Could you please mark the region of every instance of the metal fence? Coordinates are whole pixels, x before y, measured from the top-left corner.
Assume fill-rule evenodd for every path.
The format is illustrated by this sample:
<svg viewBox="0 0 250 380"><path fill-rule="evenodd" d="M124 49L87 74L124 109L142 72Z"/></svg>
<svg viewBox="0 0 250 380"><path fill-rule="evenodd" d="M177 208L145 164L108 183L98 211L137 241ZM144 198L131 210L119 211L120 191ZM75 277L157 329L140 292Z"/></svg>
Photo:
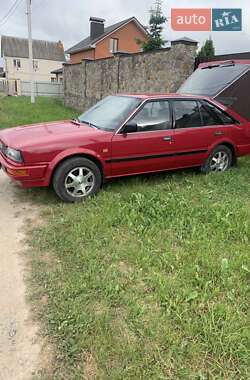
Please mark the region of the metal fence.
<svg viewBox="0 0 250 380"><path fill-rule="evenodd" d="M6 95L17 95L30 96L30 81L23 81L12 79L0 78L0 93L4 93ZM39 82L35 82L34 84L35 96L54 96L59 97L63 96L63 83Z"/></svg>
<svg viewBox="0 0 250 380"><path fill-rule="evenodd" d="M35 92L35 96L63 96L63 84L61 83L41 82L35 82L34 87ZM21 81L21 95L28 96L30 96L30 82L28 81Z"/></svg>
<svg viewBox="0 0 250 380"><path fill-rule="evenodd" d="M7 79L1 78L0 79L0 93L7 93L8 85L7 81L5 80Z"/></svg>

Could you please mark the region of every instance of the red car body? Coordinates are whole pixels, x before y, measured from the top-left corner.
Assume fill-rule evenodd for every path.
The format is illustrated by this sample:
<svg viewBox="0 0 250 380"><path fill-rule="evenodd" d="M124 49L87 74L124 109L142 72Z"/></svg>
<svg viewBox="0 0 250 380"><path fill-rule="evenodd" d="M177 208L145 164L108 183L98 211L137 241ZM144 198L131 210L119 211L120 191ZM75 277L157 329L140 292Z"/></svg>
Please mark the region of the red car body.
<svg viewBox="0 0 250 380"><path fill-rule="evenodd" d="M104 179L115 177L162 171L181 168L201 166L216 146L221 144L230 146L236 158L250 153L250 123L238 114L213 100L203 97L172 94L156 94L152 95L144 94L125 94L121 96L133 96L140 99L142 103L149 100L198 99L206 100L225 111L238 122L231 125L220 125L197 128L172 129L126 134L117 132L120 126L114 131L107 131L94 129L87 124L81 124L71 121L61 121L37 124L2 130L0 134L0 140L2 144L21 151L24 161L20 163L15 162L0 152L0 162L4 171L24 188L49 186L52 180L54 171L63 160L75 156L82 156L90 159L97 164L101 171ZM124 123L134 114L134 110Z"/></svg>

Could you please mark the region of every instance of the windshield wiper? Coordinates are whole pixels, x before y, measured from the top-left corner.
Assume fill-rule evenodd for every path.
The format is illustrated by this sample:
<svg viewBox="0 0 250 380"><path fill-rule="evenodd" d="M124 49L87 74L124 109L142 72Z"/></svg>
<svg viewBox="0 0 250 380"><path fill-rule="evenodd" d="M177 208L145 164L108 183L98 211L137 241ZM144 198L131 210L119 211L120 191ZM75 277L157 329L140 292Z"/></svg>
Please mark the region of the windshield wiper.
<svg viewBox="0 0 250 380"><path fill-rule="evenodd" d="M94 124L88 121L86 121L78 119L80 123L84 123L88 125L89 127L94 128L99 130L100 128Z"/></svg>
<svg viewBox="0 0 250 380"><path fill-rule="evenodd" d="M71 119L71 122L76 123L78 125L80 125L80 120L77 118L73 118L75 119Z"/></svg>
<svg viewBox="0 0 250 380"><path fill-rule="evenodd" d="M94 124L87 121L81 120L79 118L75 118L71 120L72 122L78 125L80 125L84 123L88 125L89 127L97 129L101 129Z"/></svg>

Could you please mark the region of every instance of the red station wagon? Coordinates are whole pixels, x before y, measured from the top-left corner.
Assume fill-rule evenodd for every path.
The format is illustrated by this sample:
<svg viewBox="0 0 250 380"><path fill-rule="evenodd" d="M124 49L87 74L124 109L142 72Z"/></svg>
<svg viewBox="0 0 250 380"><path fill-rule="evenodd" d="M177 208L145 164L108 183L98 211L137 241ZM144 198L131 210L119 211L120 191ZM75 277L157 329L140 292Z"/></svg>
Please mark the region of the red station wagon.
<svg viewBox="0 0 250 380"><path fill-rule="evenodd" d="M76 120L44 123L3 130L0 134L0 162L4 171L14 180L18 181L25 188L53 185L55 192L63 201L74 202L97 193L104 181L109 178L191 167L201 167L202 172L223 172L236 162L237 157L250 154L250 122L213 100L200 96L187 96L175 94L159 94L155 95L139 94L121 94L114 96L108 96L80 116Z"/></svg>

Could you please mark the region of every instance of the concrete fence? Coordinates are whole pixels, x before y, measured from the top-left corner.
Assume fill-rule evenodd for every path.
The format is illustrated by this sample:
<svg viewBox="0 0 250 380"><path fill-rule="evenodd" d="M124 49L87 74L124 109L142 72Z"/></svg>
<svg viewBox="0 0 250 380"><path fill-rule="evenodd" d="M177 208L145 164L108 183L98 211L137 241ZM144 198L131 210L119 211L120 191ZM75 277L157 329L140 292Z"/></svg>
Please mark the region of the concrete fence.
<svg viewBox="0 0 250 380"><path fill-rule="evenodd" d="M116 93L143 92L154 92L163 93L176 91L183 82L193 71L195 57L197 46L197 42L186 39L171 42L171 48L162 49L151 52L132 54L119 54L113 57L94 61L84 60L80 63L76 64L65 64L63 69L64 73L64 101L66 105L72 106L82 111L91 106L105 96Z"/></svg>

